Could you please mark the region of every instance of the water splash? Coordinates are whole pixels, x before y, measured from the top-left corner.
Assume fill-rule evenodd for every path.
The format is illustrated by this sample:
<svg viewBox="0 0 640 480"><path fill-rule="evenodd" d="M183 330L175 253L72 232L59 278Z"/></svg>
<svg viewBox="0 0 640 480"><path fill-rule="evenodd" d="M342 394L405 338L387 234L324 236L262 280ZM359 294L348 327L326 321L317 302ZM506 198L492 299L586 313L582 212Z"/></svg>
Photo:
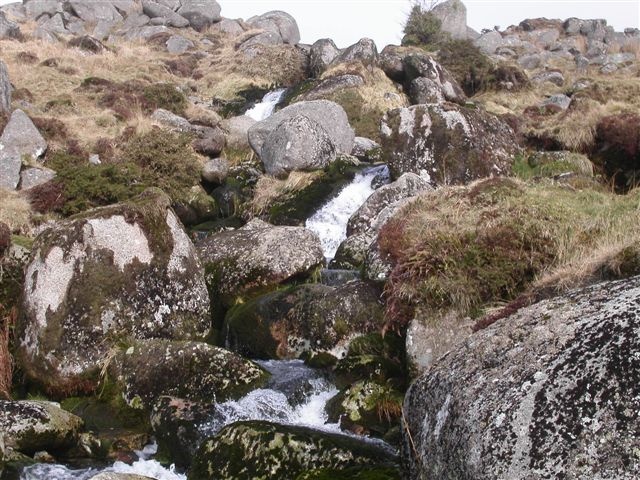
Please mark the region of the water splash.
<svg viewBox="0 0 640 480"><path fill-rule="evenodd" d="M264 120L265 119L272 115L276 107L282 100L286 89L277 89L266 94L263 98L261 102L255 105L244 114L258 121Z"/></svg>
<svg viewBox="0 0 640 480"><path fill-rule="evenodd" d="M306 228L316 233L320 238L325 258L329 261L334 257L339 246L346 238L347 224L351 216L366 200L373 192L372 182L376 177L388 175L388 169L386 165L382 165L365 169L357 174L351 183L341 190L339 194L322 207L306 221Z"/></svg>

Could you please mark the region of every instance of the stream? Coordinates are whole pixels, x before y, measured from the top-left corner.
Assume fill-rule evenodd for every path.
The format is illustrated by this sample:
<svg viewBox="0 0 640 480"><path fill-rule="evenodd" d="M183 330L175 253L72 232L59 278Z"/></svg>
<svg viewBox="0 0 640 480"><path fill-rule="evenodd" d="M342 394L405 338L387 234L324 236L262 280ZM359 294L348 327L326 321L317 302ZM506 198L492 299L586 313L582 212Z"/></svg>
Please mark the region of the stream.
<svg viewBox="0 0 640 480"><path fill-rule="evenodd" d="M214 435L227 425L242 420L263 420L285 424L306 426L326 431L351 435L341 431L339 425L327 423L326 403L339 392L334 384L319 372L307 366L300 360L271 360L256 362L272 374L269 382L264 388L255 390L238 400L217 404L210 418L198 428L204 436ZM308 219L305 226L320 237L324 254L328 262L333 258L340 244L346 237L347 223L350 217L374 191L374 180L379 183L388 183L388 170L386 165L365 167L352 181ZM25 468L19 480L87 480L101 472L135 473L160 480L186 480L186 475L175 471L174 467L165 468L152 458L158 448L153 444L138 452L138 460L131 465L120 462L101 468L72 469L62 465L38 464ZM280 89L266 94L262 101L244 114L259 121L271 116L286 90Z"/></svg>

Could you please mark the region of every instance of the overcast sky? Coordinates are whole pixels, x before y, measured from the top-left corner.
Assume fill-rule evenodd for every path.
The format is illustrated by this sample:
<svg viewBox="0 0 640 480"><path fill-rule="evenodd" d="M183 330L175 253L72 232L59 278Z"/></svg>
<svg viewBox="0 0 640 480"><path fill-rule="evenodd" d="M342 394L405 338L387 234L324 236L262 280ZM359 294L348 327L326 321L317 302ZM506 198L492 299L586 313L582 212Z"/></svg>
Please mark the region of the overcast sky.
<svg viewBox="0 0 640 480"><path fill-rule="evenodd" d="M222 7L222 15L228 18L246 18L272 10L285 10L296 18L301 32L302 42L311 43L320 38L332 38L339 47L345 47L364 37L373 38L380 49L389 44L398 44L402 36L402 27L410 9L410 0L218 0ZM502 29L528 18L542 17L566 19L570 17L589 18L604 18L620 32L627 27L640 28L640 0L466 0L468 15L468 25L479 31L484 28L492 28L497 25ZM0 0L0 4L10 3L12 0Z"/></svg>
<svg viewBox="0 0 640 480"><path fill-rule="evenodd" d="M333 39L339 47L345 47L364 37L372 37L381 50L386 44L399 43L403 24L410 9L410 0L218 0L222 7L222 15L231 18L245 18L271 10L285 10L296 18L301 32L302 42L311 43L320 38L328 37ZM468 10L468 25L479 31L483 28L492 28L498 24L502 29L528 18L542 17L566 19L570 17L589 18L604 18L620 32L627 27L640 27L640 0L463 0Z"/></svg>

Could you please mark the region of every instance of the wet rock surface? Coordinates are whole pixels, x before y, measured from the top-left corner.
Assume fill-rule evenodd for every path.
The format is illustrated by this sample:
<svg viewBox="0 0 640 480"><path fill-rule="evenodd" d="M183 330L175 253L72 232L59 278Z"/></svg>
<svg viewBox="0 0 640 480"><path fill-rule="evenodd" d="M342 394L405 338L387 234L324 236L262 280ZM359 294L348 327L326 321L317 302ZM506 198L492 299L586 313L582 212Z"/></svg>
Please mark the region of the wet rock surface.
<svg viewBox="0 0 640 480"><path fill-rule="evenodd" d="M600 284L527 307L470 337L465 343L445 356L409 388L404 407L407 429L404 435L403 459L409 476L416 479L437 478L475 479L512 478L614 478L635 479L640 471L639 444L639 391L640 369L634 360L639 348L637 332L640 327L640 277L627 280Z"/></svg>
<svg viewBox="0 0 640 480"><path fill-rule="evenodd" d="M189 479L196 480L217 479L248 480L258 478L270 479L293 478L305 471L323 468L344 468L358 466L393 466L395 460L393 455L380 447L347 436L325 433L304 427L284 426L264 422L255 421L236 423L225 428L215 437L206 441L201 447L195 458L193 467L189 474Z"/></svg>

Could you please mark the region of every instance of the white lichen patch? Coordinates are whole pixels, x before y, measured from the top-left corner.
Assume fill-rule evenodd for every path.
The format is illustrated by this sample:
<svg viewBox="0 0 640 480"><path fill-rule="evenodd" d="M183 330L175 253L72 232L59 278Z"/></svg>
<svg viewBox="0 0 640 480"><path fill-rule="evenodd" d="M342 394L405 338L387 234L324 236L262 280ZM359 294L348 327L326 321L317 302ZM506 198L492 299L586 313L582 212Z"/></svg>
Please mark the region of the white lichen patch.
<svg viewBox="0 0 640 480"><path fill-rule="evenodd" d="M436 424L434 430L434 437L439 438L441 430L445 423L449 415L449 407L451 400L451 394L448 394L442 406L438 412L436 416Z"/></svg>
<svg viewBox="0 0 640 480"><path fill-rule="evenodd" d="M25 278L26 304L27 308L34 314L36 321L28 324L22 343L26 350L32 354L38 353L38 332L45 328L47 324L47 315L49 311L56 312L65 299L70 283L74 275L76 264L84 255L80 245L74 244L67 254L58 246L52 248L43 261L40 250L27 269Z"/></svg>
<svg viewBox="0 0 640 480"><path fill-rule="evenodd" d="M454 129L458 124L462 128L464 132L467 137L471 136L472 130L471 126L463 114L459 111L455 110L451 110L447 111L439 106L434 107L434 111L444 120L446 125L448 129Z"/></svg>
<svg viewBox="0 0 640 480"><path fill-rule="evenodd" d="M122 215L117 215L107 218L89 219L84 227L84 245L97 249L105 249L113 252L113 262L122 271L136 259L143 264L149 264L153 258L153 254L150 250L147 238L138 224L129 224Z"/></svg>
<svg viewBox="0 0 640 480"><path fill-rule="evenodd" d="M185 260L196 257L195 249L193 245L175 215L171 210L167 211L166 221L170 229L173 240L173 249L169 260L168 267L170 273L185 273L187 269L185 265Z"/></svg>
<svg viewBox="0 0 640 480"><path fill-rule="evenodd" d="M406 135L410 137L414 137L415 121L415 108L403 108L399 110L400 122L398 129L399 134Z"/></svg>

